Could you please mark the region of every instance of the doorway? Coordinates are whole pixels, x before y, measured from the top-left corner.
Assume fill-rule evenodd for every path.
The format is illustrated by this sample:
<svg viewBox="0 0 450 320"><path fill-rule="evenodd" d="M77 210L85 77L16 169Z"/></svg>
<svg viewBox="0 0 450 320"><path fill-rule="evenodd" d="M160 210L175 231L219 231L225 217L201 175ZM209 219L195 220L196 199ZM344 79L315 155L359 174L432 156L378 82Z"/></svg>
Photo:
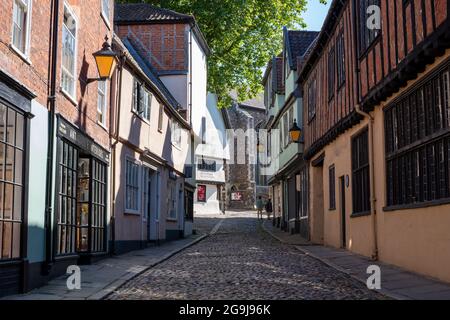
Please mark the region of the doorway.
<svg viewBox="0 0 450 320"><path fill-rule="evenodd" d="M346 227L346 208L345 189L346 187L345 176L343 176L339 178L340 190L340 199L341 207L340 205L341 211L340 209L341 217L341 247L345 249L347 248Z"/></svg>
<svg viewBox="0 0 450 320"><path fill-rule="evenodd" d="M79 255L88 254L106 253L106 177L107 173L106 166L94 158L87 155L80 154L78 162L77 201L77 215L76 219L77 223L76 248Z"/></svg>
<svg viewBox="0 0 450 320"><path fill-rule="evenodd" d="M147 236L146 238L148 242L149 241L151 240L151 223L152 219L151 214L152 199L151 201L152 180L151 176L152 174L151 169L147 167L144 167L143 182L143 209L144 207L143 219L145 219L145 221L141 222L144 224L146 220Z"/></svg>

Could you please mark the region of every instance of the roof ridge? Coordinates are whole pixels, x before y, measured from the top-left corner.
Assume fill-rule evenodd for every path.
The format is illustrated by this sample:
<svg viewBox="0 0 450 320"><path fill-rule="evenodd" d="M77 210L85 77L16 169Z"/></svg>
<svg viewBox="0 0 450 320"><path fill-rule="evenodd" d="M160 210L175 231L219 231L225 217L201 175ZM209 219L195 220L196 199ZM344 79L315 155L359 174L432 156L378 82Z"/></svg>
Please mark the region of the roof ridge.
<svg viewBox="0 0 450 320"><path fill-rule="evenodd" d="M166 17L155 17L152 19L159 20L166 20L167 18L172 19L196 19L193 15L182 13L169 9L157 6L152 4L146 3L116 3L115 5L117 9L121 9L124 10L131 7L143 7L143 10L147 9L151 10L155 13L162 15L165 13ZM115 13L118 15L118 19L120 20L120 14L119 10ZM153 20L149 18L151 15L149 12L148 15L147 20ZM146 14L141 11L136 14Z"/></svg>

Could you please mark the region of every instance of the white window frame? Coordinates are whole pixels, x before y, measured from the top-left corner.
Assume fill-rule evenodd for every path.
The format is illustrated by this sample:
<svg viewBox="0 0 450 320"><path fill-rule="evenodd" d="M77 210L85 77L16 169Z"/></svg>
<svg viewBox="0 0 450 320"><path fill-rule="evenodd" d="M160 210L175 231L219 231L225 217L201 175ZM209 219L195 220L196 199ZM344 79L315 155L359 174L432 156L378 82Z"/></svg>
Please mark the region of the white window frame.
<svg viewBox="0 0 450 320"><path fill-rule="evenodd" d="M151 117L151 107L153 100L153 94L146 88L145 84L139 82L137 78L133 77L132 108L132 112L145 121L150 123Z"/></svg>
<svg viewBox="0 0 450 320"><path fill-rule="evenodd" d="M32 0L13 0L13 14L12 19L11 42L11 48L24 59L29 62L30 49L31 35L31 28L32 6ZM14 45L14 14L15 14L14 10L16 3L19 3L26 8L25 13L25 26L24 33L25 31L24 44L24 51Z"/></svg>
<svg viewBox="0 0 450 320"><path fill-rule="evenodd" d="M163 131L164 115L164 104L162 103L160 103L159 106L158 124L158 131L161 132Z"/></svg>
<svg viewBox="0 0 450 320"><path fill-rule="evenodd" d="M106 24L107 24L108 28L110 27L111 6L110 0L101 0L101 15ZM107 2L108 3L107 12L105 12L105 2Z"/></svg>
<svg viewBox="0 0 450 320"><path fill-rule="evenodd" d="M71 73L69 72L71 71L64 69L62 58L61 61L61 89L63 93L76 102L77 91L76 76L77 65L78 47L78 32L79 22L77 17L72 9L67 3L68 2L64 2L64 11L68 10L67 11L72 17L75 22L75 37L74 35L75 43L74 56L73 77L74 81L73 82L73 94L64 89L62 84L63 72ZM62 44L63 45L64 41L64 36L62 39ZM65 28L64 22L61 28ZM64 51L63 46L62 46L62 51L63 49ZM63 55L63 51L62 52Z"/></svg>
<svg viewBox="0 0 450 320"><path fill-rule="evenodd" d="M98 81L98 89L97 110L97 123L106 128L106 118L107 112L108 98L107 93L108 95L108 82L109 81L106 80L102 81ZM101 93L104 97L103 101L103 105L100 105L100 100L99 100ZM104 90L102 93L100 86L102 84L104 84ZM99 114L103 115L102 116L102 121L99 120Z"/></svg>
<svg viewBox="0 0 450 320"><path fill-rule="evenodd" d="M144 95L144 100L143 105L141 108L143 107L143 110L141 110L142 118L147 121L150 122L151 116L151 105L153 100L153 96L151 92L144 86L142 86Z"/></svg>
<svg viewBox="0 0 450 320"><path fill-rule="evenodd" d="M130 157L126 157L125 160L125 193L124 191L125 213L127 214L140 215L141 203L142 199L141 180L142 179L141 174L141 166L140 162L135 159ZM137 197L136 201L137 205L137 209L128 207L127 198L127 192L128 180L127 182L128 174L128 165L129 163L137 167L137 171L136 186L132 186L137 188Z"/></svg>
<svg viewBox="0 0 450 320"><path fill-rule="evenodd" d="M179 123L173 119L171 119L171 142L173 146L180 149L181 147L181 142L182 138L181 131L182 129Z"/></svg>

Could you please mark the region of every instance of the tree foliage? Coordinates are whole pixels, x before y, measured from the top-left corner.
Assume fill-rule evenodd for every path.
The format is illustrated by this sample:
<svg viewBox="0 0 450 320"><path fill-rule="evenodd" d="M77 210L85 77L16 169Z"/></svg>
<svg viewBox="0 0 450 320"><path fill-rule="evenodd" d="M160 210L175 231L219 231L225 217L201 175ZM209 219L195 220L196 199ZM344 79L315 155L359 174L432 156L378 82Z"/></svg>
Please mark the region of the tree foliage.
<svg viewBox="0 0 450 320"><path fill-rule="evenodd" d="M302 15L306 7L308 0L147 0L143 1L129 0L122 0L121 3L132 2L145 2L182 13L193 15L196 19L211 49L212 53L208 60L208 90L217 94L219 98L219 106L226 106L230 104L229 92L236 91L240 101L253 97L262 90L261 83L263 69L272 56L281 52L282 46L282 27L295 28L306 28ZM310 0L320 2L325 4L326 0Z"/></svg>

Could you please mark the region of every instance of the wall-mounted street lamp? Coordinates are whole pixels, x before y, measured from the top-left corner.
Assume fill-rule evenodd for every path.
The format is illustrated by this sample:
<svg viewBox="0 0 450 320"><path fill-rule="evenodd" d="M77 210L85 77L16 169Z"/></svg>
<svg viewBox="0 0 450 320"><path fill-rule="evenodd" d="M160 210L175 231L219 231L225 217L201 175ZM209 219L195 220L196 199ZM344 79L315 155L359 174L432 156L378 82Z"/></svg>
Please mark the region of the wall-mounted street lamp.
<svg viewBox="0 0 450 320"><path fill-rule="evenodd" d="M290 137L292 142L296 143L300 143L302 136L302 132L301 128L298 127L297 122L294 118L294 122L292 127L289 131Z"/></svg>
<svg viewBox="0 0 450 320"><path fill-rule="evenodd" d="M117 64L117 55L111 48L111 46L108 41L108 37L106 36L101 50L97 51L93 55L95 59L98 71L99 78L91 78L87 80L87 84L95 81L102 81L110 79L114 71Z"/></svg>

